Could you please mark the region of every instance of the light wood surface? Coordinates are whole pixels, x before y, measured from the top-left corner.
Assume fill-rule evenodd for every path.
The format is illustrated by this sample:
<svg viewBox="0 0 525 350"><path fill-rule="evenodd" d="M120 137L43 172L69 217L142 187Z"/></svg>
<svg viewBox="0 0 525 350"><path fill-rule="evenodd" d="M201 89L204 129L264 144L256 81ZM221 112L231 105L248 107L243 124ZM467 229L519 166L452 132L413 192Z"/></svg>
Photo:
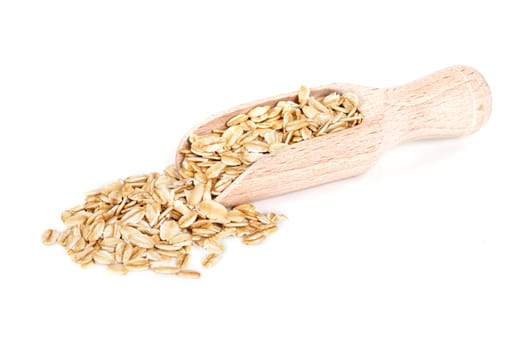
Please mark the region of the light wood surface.
<svg viewBox="0 0 525 350"><path fill-rule="evenodd" d="M470 134L480 129L488 120L491 110L491 96L489 88L481 74L472 68L464 66L453 66L437 72L408 84L398 87L382 89L345 84L333 84L311 89L313 95L324 95L332 91L352 91L359 96L359 109L364 117L363 123L356 127L291 145L264 157L251 166L216 199L227 206L254 201L358 175L369 169L384 151L400 143L422 139L456 137ZM281 100L295 100L296 92L273 97L242 105L219 114L198 125L185 136L178 149L186 148L188 144L187 138L191 133L203 134L215 129L223 129L226 121L234 115L245 112L258 105L272 105ZM178 152L176 161L179 165L183 156Z"/></svg>

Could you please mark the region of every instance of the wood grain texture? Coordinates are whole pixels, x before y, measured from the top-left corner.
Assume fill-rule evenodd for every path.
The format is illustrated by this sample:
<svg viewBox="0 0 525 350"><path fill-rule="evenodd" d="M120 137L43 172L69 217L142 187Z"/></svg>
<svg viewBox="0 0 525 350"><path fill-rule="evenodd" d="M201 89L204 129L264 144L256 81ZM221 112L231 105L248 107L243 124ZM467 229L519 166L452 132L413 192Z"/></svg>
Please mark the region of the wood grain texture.
<svg viewBox="0 0 525 350"><path fill-rule="evenodd" d="M359 108L364 118L363 123L356 127L291 145L264 157L251 166L216 199L227 206L250 202L358 175L369 169L384 151L400 143L422 139L465 136L479 130L488 120L491 110L491 95L488 85L479 72L467 66L453 66L403 86L383 89L344 84L333 84L311 89L313 96L325 95L332 91L352 91L359 96ZM296 96L295 92L242 105L215 116L195 128L182 140L179 149L188 147L187 137L192 133L203 134L215 129L224 128L225 122L234 115L245 112L258 105L272 105L281 100L295 100ZM179 165L182 157L179 152L176 160Z"/></svg>

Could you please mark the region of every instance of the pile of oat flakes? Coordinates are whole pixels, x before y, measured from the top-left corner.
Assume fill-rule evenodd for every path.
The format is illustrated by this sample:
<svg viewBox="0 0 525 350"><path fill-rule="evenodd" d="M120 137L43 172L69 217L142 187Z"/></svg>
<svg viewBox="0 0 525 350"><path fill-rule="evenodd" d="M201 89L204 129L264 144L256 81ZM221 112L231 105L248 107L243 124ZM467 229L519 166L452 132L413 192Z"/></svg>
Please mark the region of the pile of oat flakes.
<svg viewBox="0 0 525 350"><path fill-rule="evenodd" d="M205 267L210 267L218 261L224 251L222 240L228 237L238 237L247 245L259 244L277 229L277 225L284 216L271 213L264 214L257 211L252 204L243 204L228 209L214 199L251 165L266 155L292 144L359 125L363 119L357 108L358 104L357 97L351 93L340 94L335 92L319 97L312 97L308 88L302 86L297 95L297 101L280 101L274 106L258 106L243 114L236 115L227 122L223 130L213 130L210 134L189 136L189 149L182 150L184 157L179 171L174 164L169 166L162 172L128 177L87 193L84 203L63 212L62 219L67 228L60 232L52 229L45 231L41 238L44 244L58 243L64 247L73 261L83 266L94 264L107 265L110 270L124 274L130 271L145 270L191 278L200 278L200 272L187 268L193 247L200 247L207 252L201 263Z"/></svg>

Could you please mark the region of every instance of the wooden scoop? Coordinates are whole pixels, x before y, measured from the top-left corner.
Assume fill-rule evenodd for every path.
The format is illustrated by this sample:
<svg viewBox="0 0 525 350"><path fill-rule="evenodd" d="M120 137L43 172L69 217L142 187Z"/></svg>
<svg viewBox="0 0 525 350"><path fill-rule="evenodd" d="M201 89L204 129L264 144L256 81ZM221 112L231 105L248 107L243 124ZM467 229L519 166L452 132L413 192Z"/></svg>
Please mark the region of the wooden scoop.
<svg viewBox="0 0 525 350"><path fill-rule="evenodd" d="M472 68L464 66L453 66L437 72L408 84L398 87L382 89L338 83L311 89L311 96L322 96L334 91L340 92L351 91L359 97L358 108L363 115L363 123L352 128L293 144L265 156L252 165L216 198L223 205L232 206L282 194L358 175L369 169L377 160L382 152L404 142L423 139L456 137L470 134L480 129L488 120L491 110L491 96L489 88L481 74ZM186 135L179 146L179 150L188 147L188 135L193 134L201 135L216 129L224 129L226 121L237 114L244 113L258 105L273 105L280 100L296 100L297 92L264 99L239 106L221 113L198 125ZM184 155L177 153L177 165L181 164Z"/></svg>

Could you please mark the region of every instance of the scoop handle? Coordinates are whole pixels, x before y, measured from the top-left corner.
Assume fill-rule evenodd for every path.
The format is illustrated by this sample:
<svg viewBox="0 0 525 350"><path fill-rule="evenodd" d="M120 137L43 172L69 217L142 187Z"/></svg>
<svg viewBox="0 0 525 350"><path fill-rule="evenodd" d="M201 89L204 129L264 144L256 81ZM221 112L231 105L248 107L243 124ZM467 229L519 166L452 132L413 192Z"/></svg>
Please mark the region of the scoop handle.
<svg viewBox="0 0 525 350"><path fill-rule="evenodd" d="M481 74L473 68L465 66L452 66L410 83L398 87L386 89L384 99L383 128L383 147L389 148L404 142L422 139L452 137L467 135L479 130L487 121L491 112L491 94L487 83Z"/></svg>

